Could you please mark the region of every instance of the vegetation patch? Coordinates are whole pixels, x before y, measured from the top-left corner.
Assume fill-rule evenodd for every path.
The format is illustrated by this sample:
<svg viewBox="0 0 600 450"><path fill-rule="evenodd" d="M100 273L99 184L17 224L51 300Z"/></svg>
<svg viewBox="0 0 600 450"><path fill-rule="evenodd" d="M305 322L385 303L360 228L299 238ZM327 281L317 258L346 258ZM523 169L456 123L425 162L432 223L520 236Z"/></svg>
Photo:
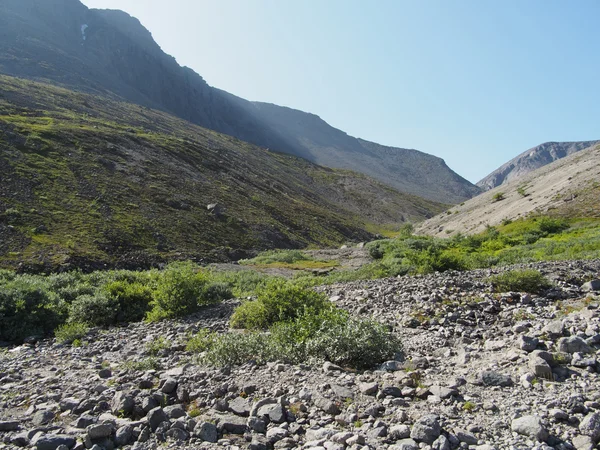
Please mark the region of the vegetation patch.
<svg viewBox="0 0 600 450"><path fill-rule="evenodd" d="M490 277L489 280L495 292L504 292L513 291L533 293L537 294L551 287L551 283L539 271L533 270L514 270Z"/></svg>

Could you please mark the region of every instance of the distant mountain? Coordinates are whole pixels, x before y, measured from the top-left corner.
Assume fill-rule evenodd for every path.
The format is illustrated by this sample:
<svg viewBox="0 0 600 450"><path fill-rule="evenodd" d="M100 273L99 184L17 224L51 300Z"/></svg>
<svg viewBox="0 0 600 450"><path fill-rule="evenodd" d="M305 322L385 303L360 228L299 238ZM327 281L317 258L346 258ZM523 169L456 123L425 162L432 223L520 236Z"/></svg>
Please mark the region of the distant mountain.
<svg viewBox="0 0 600 450"><path fill-rule="evenodd" d="M580 142L548 142L532 148L524 152L500 167L478 182L477 186L484 190L489 190L508 182L516 179L539 168L572 154L594 146L600 142L600 141L584 141Z"/></svg>
<svg viewBox="0 0 600 450"><path fill-rule="evenodd" d="M176 259L203 259L209 261L228 261L262 249L337 246L345 242L374 239L376 233L405 221L416 222L431 216L448 206L403 193L359 173L322 167L297 157L269 151L156 110L0 74L0 267L46 270L117 267L139 268Z"/></svg>
<svg viewBox="0 0 600 450"><path fill-rule="evenodd" d="M418 232L443 237L451 236L457 233L470 234L483 231L488 226L495 226L507 220L523 218L533 215L545 215L576 218L600 218L600 148L599 144L564 157L481 194L430 219L419 225Z"/></svg>
<svg viewBox="0 0 600 450"><path fill-rule="evenodd" d="M447 167L443 160L418 151L386 147L354 138L332 127L315 115L267 104L250 102L209 86L202 77L189 68L179 66L174 58L164 53L138 20L121 11L89 9L77 0L1 0L0 5L0 73L56 83L69 88L125 100L164 111L196 124L266 148L303 157L313 162L331 167L357 170L403 191L444 203L456 203L476 195L480 190Z"/></svg>

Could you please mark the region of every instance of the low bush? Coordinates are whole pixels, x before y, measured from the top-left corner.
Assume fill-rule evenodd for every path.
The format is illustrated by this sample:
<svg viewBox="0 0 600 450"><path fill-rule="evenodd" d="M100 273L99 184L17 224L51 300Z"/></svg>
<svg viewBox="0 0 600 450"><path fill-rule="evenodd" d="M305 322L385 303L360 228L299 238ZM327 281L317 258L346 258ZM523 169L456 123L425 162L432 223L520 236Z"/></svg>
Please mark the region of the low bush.
<svg viewBox="0 0 600 450"><path fill-rule="evenodd" d="M212 366L226 366L242 364L251 361L262 363L273 361L283 361L291 363L330 361L348 367L359 369L367 369L394 357L401 349L400 341L383 326L373 321L352 318L344 311L337 309L329 309L316 314L305 314L292 320L274 324L267 333L259 331L226 333L221 335L203 330L188 341L187 350L196 353L202 353L202 361Z"/></svg>
<svg viewBox="0 0 600 450"><path fill-rule="evenodd" d="M74 300L69 307L68 319L69 323L85 323L92 326L107 326L115 324L119 308L119 304L118 300L98 291L95 295L81 295Z"/></svg>
<svg viewBox="0 0 600 450"><path fill-rule="evenodd" d="M130 282L122 280L120 281L114 281L110 282L104 286L104 291L108 296L116 301L118 305L117 307L116 322L124 323L142 320L151 308L150 304L153 298L153 292L151 288L138 282Z"/></svg>
<svg viewBox="0 0 600 450"><path fill-rule="evenodd" d="M157 281L157 285L153 295L152 305L152 309L147 315L147 320L154 321L169 318L182 317L196 312L201 306L216 302L215 297L207 298L202 296L209 281L209 276L204 272L197 270L196 266L191 263L175 263L168 266Z"/></svg>
<svg viewBox="0 0 600 450"><path fill-rule="evenodd" d="M89 330L89 328L86 324L82 323L68 323L59 326L55 331L55 336L56 340L60 343L72 343L77 340L79 340L87 334Z"/></svg>
<svg viewBox="0 0 600 450"><path fill-rule="evenodd" d="M59 324L63 323L67 315L67 308L65 303L61 301L57 294L50 290L47 283L40 277L23 275L3 284L0 289L0 340L12 342L18 342L29 336L50 334Z"/></svg>
<svg viewBox="0 0 600 450"><path fill-rule="evenodd" d="M258 289L256 300L245 302L236 309L230 321L232 327L250 329L265 329L278 322L293 320L307 314L316 314L332 307L326 295L302 287L291 282L279 280L272 280L265 286Z"/></svg>
<svg viewBox="0 0 600 450"><path fill-rule="evenodd" d="M539 272L535 270L515 270L513 271L508 271L501 274L490 277L489 279L495 292L500 292L515 291L533 293L539 293L548 288L551 287L551 282Z"/></svg>

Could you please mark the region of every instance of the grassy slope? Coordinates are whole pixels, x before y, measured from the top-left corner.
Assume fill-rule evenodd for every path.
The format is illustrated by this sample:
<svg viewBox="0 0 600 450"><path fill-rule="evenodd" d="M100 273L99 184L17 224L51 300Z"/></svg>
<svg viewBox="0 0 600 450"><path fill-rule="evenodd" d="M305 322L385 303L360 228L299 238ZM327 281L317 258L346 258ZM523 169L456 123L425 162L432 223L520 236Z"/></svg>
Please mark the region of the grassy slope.
<svg viewBox="0 0 600 450"><path fill-rule="evenodd" d="M194 258L222 260L240 253L235 250L336 245L348 239L363 240L372 236L366 229L373 231L395 222L420 220L444 209L442 205L399 193L363 176L319 167L302 160L268 151L144 107L112 101L41 84L0 75L0 265L51 268L86 265L92 267L115 266L136 267L171 259ZM208 203L220 203L225 213L218 217L207 212Z"/></svg>

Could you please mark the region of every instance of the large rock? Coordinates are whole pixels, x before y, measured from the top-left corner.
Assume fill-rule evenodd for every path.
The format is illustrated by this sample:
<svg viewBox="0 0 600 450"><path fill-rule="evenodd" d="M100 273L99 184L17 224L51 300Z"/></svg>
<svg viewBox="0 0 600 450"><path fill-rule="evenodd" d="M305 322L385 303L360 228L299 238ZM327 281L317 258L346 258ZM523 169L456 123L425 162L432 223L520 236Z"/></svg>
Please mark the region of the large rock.
<svg viewBox="0 0 600 450"><path fill-rule="evenodd" d="M324 412L328 414L335 415L339 414L341 411L337 404L330 400L324 397L317 397L314 402L316 406Z"/></svg>
<svg viewBox="0 0 600 450"><path fill-rule="evenodd" d="M487 386L497 386L508 387L513 385L514 383L511 377L494 371L483 371L480 375L480 379L481 383Z"/></svg>
<svg viewBox="0 0 600 450"><path fill-rule="evenodd" d="M579 429L581 433L590 437L596 444L600 439L600 413L590 413L584 417L584 419L580 422Z"/></svg>
<svg viewBox="0 0 600 450"><path fill-rule="evenodd" d="M421 417L413 426L411 432L410 437L416 441L424 442L431 445L440 435L441 429L438 416L434 415L427 415Z"/></svg>
<svg viewBox="0 0 600 450"><path fill-rule="evenodd" d="M38 426L45 425L51 422L55 417L55 413L49 410L41 410L36 412L33 416L32 421L33 424Z"/></svg>
<svg viewBox="0 0 600 450"><path fill-rule="evenodd" d="M585 283L581 286L581 290L585 292L600 291L600 279L594 279L596 280L592 280Z"/></svg>
<svg viewBox="0 0 600 450"><path fill-rule="evenodd" d="M200 422L195 426L193 434L197 437L203 441L214 443L218 442L218 431L217 427L213 424L208 422Z"/></svg>
<svg viewBox="0 0 600 450"><path fill-rule="evenodd" d="M121 416L124 415L129 415L133 410L135 406L135 402L132 396L122 391L120 391L115 394L111 403L111 409L113 414Z"/></svg>
<svg viewBox="0 0 600 450"><path fill-rule="evenodd" d="M109 423L101 423L103 424L89 425L86 430L89 437L94 440L101 439L111 436L114 430L113 425Z"/></svg>
<svg viewBox="0 0 600 450"><path fill-rule="evenodd" d="M156 407L148 412L147 416L148 424L151 430L155 432L161 423L170 421L167 415L161 407Z"/></svg>
<svg viewBox="0 0 600 450"><path fill-rule="evenodd" d="M553 380L553 375L551 367L545 360L538 356L534 356L529 358L529 369L536 377L541 378L548 380Z"/></svg>
<svg viewBox="0 0 600 450"><path fill-rule="evenodd" d="M219 418L217 426L218 430L224 433L227 433L243 435L247 430L247 426L246 419L237 416L231 415L227 415Z"/></svg>
<svg viewBox="0 0 600 450"><path fill-rule="evenodd" d="M10 420L6 421L0 421L0 432L15 431L19 429L20 422L18 421L13 421Z"/></svg>
<svg viewBox="0 0 600 450"><path fill-rule="evenodd" d="M61 434L46 434L36 438L32 441L32 445L36 447L37 450L56 450L60 446L65 446L71 448L75 446L76 441L75 437L69 435Z"/></svg>
<svg viewBox="0 0 600 450"><path fill-rule="evenodd" d="M238 397L229 402L229 409L234 413L241 416L248 417L251 411L251 407L247 399L240 397Z"/></svg>
<svg viewBox="0 0 600 450"><path fill-rule="evenodd" d="M286 421L286 413L284 408L279 404L269 404L263 406L258 410L257 415L260 417L268 417L271 422L282 423Z"/></svg>
<svg viewBox="0 0 600 450"><path fill-rule="evenodd" d="M579 353L590 353L594 350L581 338L577 336L562 337L557 343L557 347L558 351L571 354L578 352Z"/></svg>
<svg viewBox="0 0 600 450"><path fill-rule="evenodd" d="M513 420L511 424L511 430L519 434L536 439L541 442L545 442L549 436L549 432L544 426L540 417L533 415L528 415Z"/></svg>

